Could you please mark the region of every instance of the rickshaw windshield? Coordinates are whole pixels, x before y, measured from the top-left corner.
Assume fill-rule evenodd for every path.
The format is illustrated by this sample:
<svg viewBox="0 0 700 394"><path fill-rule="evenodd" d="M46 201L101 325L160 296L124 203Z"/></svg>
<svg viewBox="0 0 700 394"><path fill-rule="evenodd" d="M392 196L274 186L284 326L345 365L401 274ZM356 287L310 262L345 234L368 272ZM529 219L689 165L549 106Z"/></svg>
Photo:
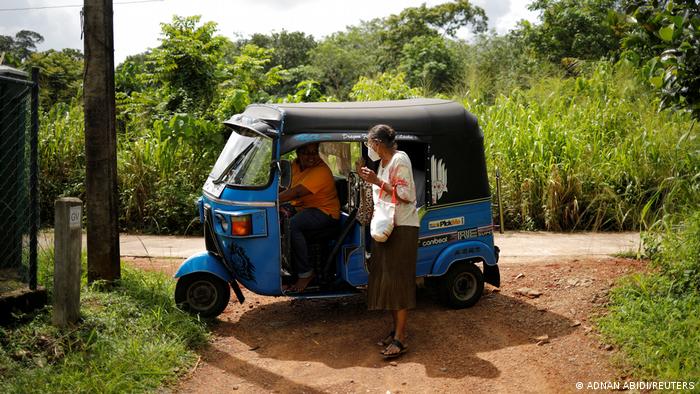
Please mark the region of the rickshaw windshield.
<svg viewBox="0 0 700 394"><path fill-rule="evenodd" d="M268 183L270 174L270 165L272 157L272 139L252 132L247 133L236 130L231 134L209 177L214 179L214 183L224 183L241 186L263 186Z"/></svg>

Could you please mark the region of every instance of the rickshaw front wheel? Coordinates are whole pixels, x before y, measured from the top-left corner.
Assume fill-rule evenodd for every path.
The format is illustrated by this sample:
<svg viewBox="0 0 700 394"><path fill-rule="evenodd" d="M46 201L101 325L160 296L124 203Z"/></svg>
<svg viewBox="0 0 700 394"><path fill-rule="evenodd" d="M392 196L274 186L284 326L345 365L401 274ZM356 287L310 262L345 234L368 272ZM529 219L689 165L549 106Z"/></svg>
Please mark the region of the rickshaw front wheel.
<svg viewBox="0 0 700 394"><path fill-rule="evenodd" d="M456 262L446 274L441 277L438 283L438 293L443 302L453 308L464 308L472 306L480 299L483 292L484 284L483 275L479 267L472 263L472 262Z"/></svg>
<svg viewBox="0 0 700 394"><path fill-rule="evenodd" d="M208 318L217 316L222 313L228 304L230 297L230 289L228 283L212 274L203 272L198 272L186 275L178 279L175 291L175 301L179 308L193 314L198 314L202 317Z"/></svg>

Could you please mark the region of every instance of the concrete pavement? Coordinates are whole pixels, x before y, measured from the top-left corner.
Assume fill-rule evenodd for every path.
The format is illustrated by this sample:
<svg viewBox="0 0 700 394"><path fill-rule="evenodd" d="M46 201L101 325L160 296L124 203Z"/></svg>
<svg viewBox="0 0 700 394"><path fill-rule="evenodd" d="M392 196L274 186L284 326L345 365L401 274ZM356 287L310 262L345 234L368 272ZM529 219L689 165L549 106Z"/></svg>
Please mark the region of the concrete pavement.
<svg viewBox="0 0 700 394"><path fill-rule="evenodd" d="M626 252L638 252L640 245L640 234L635 232L613 233L594 233L590 232L574 233L528 232L507 232L503 234L495 233L495 242L501 250L501 263L518 263L536 260L540 261L564 257L587 256L603 256ZM205 249L203 237L158 236L147 235L120 234L120 252L122 256L174 258L183 259ZM47 246L52 243L52 232L42 232L39 237L40 245ZM83 248L85 248L85 235L83 235Z"/></svg>

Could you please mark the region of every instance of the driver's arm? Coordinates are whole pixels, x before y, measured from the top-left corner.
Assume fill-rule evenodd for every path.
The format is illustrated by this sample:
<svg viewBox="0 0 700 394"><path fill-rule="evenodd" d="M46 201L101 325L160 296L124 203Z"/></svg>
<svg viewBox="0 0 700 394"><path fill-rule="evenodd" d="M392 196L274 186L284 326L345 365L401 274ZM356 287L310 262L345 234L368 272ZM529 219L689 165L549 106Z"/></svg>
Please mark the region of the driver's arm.
<svg viewBox="0 0 700 394"><path fill-rule="evenodd" d="M279 194L279 198L280 202L285 202L300 198L307 195L312 194L304 185L300 184L284 191Z"/></svg>

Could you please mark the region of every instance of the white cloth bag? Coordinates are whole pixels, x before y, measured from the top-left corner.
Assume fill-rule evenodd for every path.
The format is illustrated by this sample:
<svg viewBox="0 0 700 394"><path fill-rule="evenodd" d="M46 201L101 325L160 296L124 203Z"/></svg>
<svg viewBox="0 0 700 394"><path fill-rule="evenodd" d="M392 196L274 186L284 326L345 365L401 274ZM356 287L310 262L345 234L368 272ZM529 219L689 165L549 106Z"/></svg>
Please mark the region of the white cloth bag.
<svg viewBox="0 0 700 394"><path fill-rule="evenodd" d="M385 242L389 237L394 227L396 203L396 192L395 188L392 188L392 199L390 203L382 199L382 194L384 190L380 189L378 201L375 203L374 210L370 225L370 232L373 239L378 242Z"/></svg>

